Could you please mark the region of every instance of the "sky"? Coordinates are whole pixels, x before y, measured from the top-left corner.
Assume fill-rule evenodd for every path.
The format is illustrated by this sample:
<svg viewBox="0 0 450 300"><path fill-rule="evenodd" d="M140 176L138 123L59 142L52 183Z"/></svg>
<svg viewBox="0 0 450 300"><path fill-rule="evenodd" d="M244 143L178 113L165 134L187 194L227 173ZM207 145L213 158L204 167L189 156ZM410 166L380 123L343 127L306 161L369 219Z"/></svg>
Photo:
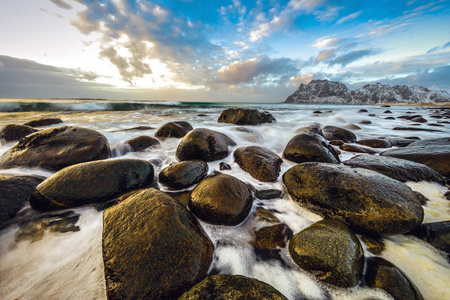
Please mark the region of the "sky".
<svg viewBox="0 0 450 300"><path fill-rule="evenodd" d="M109 99L228 102L282 102L302 83L308 83L315 78L344 82L350 90L368 83L403 84L450 90L450 0L429 1L413 0L293 0L275 1L269 0L247 1L210 0L206 1L184 0L170 1L122 0L0 0L0 98L102 98Z"/></svg>

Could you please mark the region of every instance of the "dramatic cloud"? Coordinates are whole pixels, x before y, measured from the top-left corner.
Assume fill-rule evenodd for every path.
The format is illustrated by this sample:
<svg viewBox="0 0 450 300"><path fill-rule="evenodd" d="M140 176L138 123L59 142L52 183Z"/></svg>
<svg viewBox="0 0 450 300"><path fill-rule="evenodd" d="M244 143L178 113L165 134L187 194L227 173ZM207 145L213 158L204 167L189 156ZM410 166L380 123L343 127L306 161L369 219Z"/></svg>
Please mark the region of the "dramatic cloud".
<svg viewBox="0 0 450 300"><path fill-rule="evenodd" d="M379 52L374 50L368 49L365 50L357 50L338 56L335 58L329 61L330 66L331 65L340 65L344 67L353 62L359 60L364 57L376 54Z"/></svg>

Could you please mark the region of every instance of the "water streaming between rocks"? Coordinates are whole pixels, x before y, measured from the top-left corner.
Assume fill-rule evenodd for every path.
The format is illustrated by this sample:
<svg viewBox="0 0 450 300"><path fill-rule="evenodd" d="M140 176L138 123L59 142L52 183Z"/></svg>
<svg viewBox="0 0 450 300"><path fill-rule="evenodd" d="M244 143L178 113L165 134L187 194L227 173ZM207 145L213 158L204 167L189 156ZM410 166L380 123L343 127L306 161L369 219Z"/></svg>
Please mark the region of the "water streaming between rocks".
<svg viewBox="0 0 450 300"><path fill-rule="evenodd" d="M152 136L161 125L171 121L187 121L195 128L207 128L224 133L237 142L237 147L256 145L268 148L281 156L287 142L296 134L296 129L312 124L342 126L355 123L362 129L353 131L359 139L367 138L416 136L425 139L450 136L450 124L440 123L430 117L435 110L418 107L393 106L389 108L392 114L384 113L388 108L376 106L364 106L367 112L359 113L360 106L273 104L195 104L171 102L166 103L150 102L119 103L111 101L18 101L0 102L0 127L12 123L22 124L37 117L60 117L66 125L79 126L97 130L106 136L112 148L116 145L113 156L149 160L154 165L156 174L176 160L175 153L180 139L171 138L162 141L160 146L140 152L127 152L121 142L143 135ZM42 222L13 224L0 231L0 299L106 299L101 245L102 231L102 210L94 205L68 210L79 216L69 227L68 231L46 229ZM283 186L281 175L295 164L284 159L279 178L275 183L262 183L245 172L234 162L232 154L224 159L208 163L210 174L217 171L234 176L260 190L275 189L283 191L282 196L268 200L255 199L252 210L246 221L238 226L230 227L201 223L215 245L214 259L210 271L214 273L238 274L256 278L272 285L290 299L305 297L309 299L391 299L384 291L358 286L351 289L338 289L324 286L306 272L301 270L290 258L286 247L280 250L276 259L268 259L256 254L251 243L255 231L270 224L267 220L256 217L255 211L259 208L270 210L280 223L285 223L295 234L322 218L299 206L290 199ZM427 243L407 234L383 238L386 248L380 255L399 267L411 278L426 299L446 299L450 294L450 266L444 255ZM424 207L425 213L424 223L450 219L450 203L443 194L449 189L436 183L422 182L407 182L412 189L420 192L430 200ZM245 126L250 132L235 130L240 126L216 122L220 113L228 107L248 107L268 111L277 119L276 123L253 126ZM398 117L409 112L421 115L430 122L417 126L413 122L404 119L386 120L388 116ZM40 169L20 168L0 171L0 173L35 174L47 177L53 173ZM399 131L391 130L397 126L436 129L441 131ZM155 129L131 131L120 131L139 126L150 126ZM18 215L37 215L27 205ZM15 144L3 142L0 146L0 155ZM339 158L343 161L356 154L343 151ZM231 170L220 171L220 161L231 165ZM374 255L365 249L365 257ZM443 126L429 126L432 122ZM322 113L312 113L318 110Z"/></svg>

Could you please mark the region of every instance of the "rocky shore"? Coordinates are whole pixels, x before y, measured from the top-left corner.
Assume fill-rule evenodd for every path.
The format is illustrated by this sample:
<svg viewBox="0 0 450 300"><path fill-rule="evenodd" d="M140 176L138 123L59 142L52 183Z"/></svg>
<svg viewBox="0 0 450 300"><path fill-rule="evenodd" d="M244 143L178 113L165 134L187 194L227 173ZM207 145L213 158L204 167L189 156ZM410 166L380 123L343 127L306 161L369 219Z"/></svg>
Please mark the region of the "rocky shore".
<svg viewBox="0 0 450 300"><path fill-rule="evenodd" d="M39 168L53 172L49 178L0 173L1 227L27 224L32 239L43 232L30 230L37 224L61 232L76 231L77 216L66 210L87 205L94 205L103 212L102 247L107 298L116 299L288 299L271 285L256 279L238 275L229 275L211 267L217 257L217 247L201 224L220 227L238 227L261 217L268 225L255 229L253 240L249 243L258 257L291 265L304 271L327 289L352 288L356 286L382 289L395 299L424 299L421 292L407 274L391 262L378 256L383 250L383 239L391 236L414 235L450 258L450 221L423 223L426 196L412 190L405 182L431 181L443 186L450 186L450 137L422 140L415 137L386 137L375 139L358 139L356 123L352 129L337 126L320 126L315 124L297 129L280 156L263 145L239 147L229 135L206 128L195 128L187 121L169 122L157 130L153 137L144 135L123 142L125 151L114 149L102 133L88 128L64 125L62 120L42 119L24 124L12 124L2 127L1 136L6 141L18 141L0 157L0 169L5 170L22 167ZM294 204L324 219L296 232L276 217L276 212L255 205L256 200L272 201L286 192ZM174 158L177 162L155 173L157 162L119 157L112 158L112 153L151 151L167 139L175 139L178 144ZM251 126L272 125L276 120L270 113L249 109L226 109L216 121L243 126L239 130L251 132ZM284 188L277 190L262 190L226 173L230 166L223 163L220 172L210 172L209 163L221 161L230 156L243 171L259 182L280 182ZM434 114L436 120L445 121L450 117L448 111L437 109ZM38 215L31 218L19 211L28 204ZM421 121L422 116L394 116L398 119ZM279 255L279 249L288 249L290 262ZM294 165L284 172L281 167L286 161ZM341 153L353 153L352 158L345 160Z"/></svg>

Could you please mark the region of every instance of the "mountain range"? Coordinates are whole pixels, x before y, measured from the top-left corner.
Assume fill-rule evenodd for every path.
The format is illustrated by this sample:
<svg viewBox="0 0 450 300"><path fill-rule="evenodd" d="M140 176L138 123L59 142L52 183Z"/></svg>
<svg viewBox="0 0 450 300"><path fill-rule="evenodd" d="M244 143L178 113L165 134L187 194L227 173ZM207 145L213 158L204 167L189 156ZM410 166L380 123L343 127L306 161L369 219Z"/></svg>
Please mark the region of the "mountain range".
<svg viewBox="0 0 450 300"><path fill-rule="evenodd" d="M336 81L320 80L313 80L308 84L302 83L295 92L286 99L283 103L306 103L329 104L366 104L389 103L425 103L450 102L450 94L446 91L434 91L424 87L418 86L397 85L393 86L379 83L365 85L361 88L350 91L345 84Z"/></svg>

